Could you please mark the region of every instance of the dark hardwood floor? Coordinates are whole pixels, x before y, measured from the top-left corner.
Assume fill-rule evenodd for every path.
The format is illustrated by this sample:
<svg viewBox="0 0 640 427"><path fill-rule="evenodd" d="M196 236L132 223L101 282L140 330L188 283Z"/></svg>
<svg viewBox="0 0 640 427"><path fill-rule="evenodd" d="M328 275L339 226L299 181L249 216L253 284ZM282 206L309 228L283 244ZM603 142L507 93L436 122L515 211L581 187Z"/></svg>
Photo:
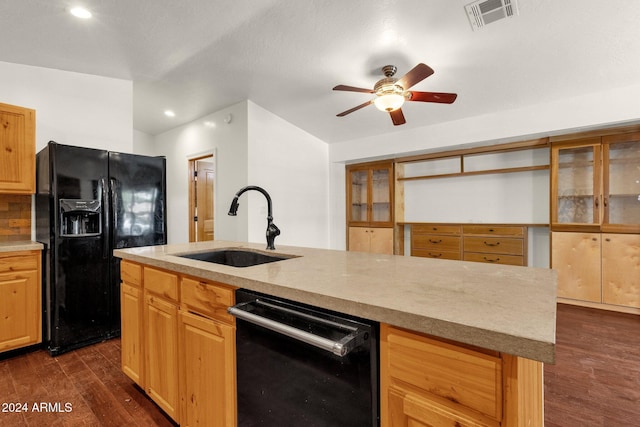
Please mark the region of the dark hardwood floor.
<svg viewBox="0 0 640 427"><path fill-rule="evenodd" d="M120 341L115 339L53 358L41 350L0 361L0 423L1 427L39 426L175 426L120 370ZM640 426L640 316L628 315L559 304L558 312L556 365L545 365L545 422L547 427L628 427ZM5 405L27 403L28 412L3 411ZM42 402L50 412L34 412L34 403L39 409Z"/></svg>
<svg viewBox="0 0 640 427"><path fill-rule="evenodd" d="M640 426L640 316L610 312L559 304L558 309L556 359L556 365L545 365L545 427L635 427Z"/></svg>

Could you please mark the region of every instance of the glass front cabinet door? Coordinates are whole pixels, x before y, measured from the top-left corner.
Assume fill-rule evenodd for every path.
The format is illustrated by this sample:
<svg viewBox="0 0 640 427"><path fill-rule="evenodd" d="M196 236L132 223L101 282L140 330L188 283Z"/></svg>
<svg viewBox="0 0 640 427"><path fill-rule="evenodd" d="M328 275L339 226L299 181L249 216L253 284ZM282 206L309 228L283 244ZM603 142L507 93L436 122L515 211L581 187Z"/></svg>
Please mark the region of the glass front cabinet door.
<svg viewBox="0 0 640 427"><path fill-rule="evenodd" d="M391 162L364 164L352 165L347 167L347 220L349 226L364 226L387 227L393 226L392 211L392 192L393 166Z"/></svg>
<svg viewBox="0 0 640 427"><path fill-rule="evenodd" d="M620 233L640 233L640 133L628 133L594 138L553 146L551 152L552 175L551 188L552 193L551 206L551 226L556 231L596 231Z"/></svg>

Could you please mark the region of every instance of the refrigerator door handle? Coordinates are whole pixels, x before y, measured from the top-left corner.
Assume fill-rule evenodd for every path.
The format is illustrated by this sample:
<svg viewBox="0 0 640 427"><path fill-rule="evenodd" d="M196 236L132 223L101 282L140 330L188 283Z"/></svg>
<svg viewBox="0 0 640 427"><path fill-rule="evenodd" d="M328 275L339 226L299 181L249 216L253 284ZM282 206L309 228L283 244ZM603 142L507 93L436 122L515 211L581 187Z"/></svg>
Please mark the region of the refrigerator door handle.
<svg viewBox="0 0 640 427"><path fill-rule="evenodd" d="M118 189L118 181L114 178L110 178L110 191L111 201L110 208L112 209L112 213L113 217L112 222L113 227L112 230L112 234L115 238L116 234L118 231L119 204ZM114 248L117 247L114 241Z"/></svg>
<svg viewBox="0 0 640 427"><path fill-rule="evenodd" d="M105 259L109 258L110 255L109 250L110 237L109 236L110 230L109 226L110 218L110 211L108 203L108 190L106 180L103 176L100 180L100 184L102 188L102 198L101 202L102 206L101 211L102 209L103 221L102 227L103 235L103 245L102 258Z"/></svg>

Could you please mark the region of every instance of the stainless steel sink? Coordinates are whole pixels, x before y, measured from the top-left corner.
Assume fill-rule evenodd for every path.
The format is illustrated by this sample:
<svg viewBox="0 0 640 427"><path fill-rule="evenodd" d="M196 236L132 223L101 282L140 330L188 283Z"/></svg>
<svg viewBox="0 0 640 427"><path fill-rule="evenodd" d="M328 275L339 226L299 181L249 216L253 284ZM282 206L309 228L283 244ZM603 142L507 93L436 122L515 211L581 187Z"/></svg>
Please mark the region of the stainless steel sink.
<svg viewBox="0 0 640 427"><path fill-rule="evenodd" d="M217 250L179 254L175 256L230 266L237 267L247 267L262 264L285 260L295 256L276 254L270 254L263 252L251 250L237 249L219 249Z"/></svg>

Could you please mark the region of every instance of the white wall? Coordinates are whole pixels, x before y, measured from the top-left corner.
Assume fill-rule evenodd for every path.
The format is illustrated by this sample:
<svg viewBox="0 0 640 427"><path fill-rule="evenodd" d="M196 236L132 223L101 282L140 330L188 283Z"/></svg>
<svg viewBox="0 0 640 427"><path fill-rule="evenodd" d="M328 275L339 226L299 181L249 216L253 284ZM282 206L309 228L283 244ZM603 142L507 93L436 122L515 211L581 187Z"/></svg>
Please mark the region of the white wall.
<svg viewBox="0 0 640 427"><path fill-rule="evenodd" d="M325 142L305 132L254 103L249 102L249 156L248 160L249 184L259 186L267 190L272 199L274 223L280 228L282 233L276 240L276 248L278 243L290 245L327 248L329 244L329 180L328 147ZM246 209L249 213L249 242L265 242L265 237L267 209L266 200L261 194L252 191L241 197L240 201L249 195L249 203Z"/></svg>
<svg viewBox="0 0 640 427"><path fill-rule="evenodd" d="M2 87L0 94L0 102L36 109L36 151L40 150L51 140L64 144L106 149L130 153L133 149L133 118L132 103L133 89L131 81L96 76L31 66L0 62L0 80Z"/></svg>
<svg viewBox="0 0 640 427"><path fill-rule="evenodd" d="M229 217L227 213L234 193L247 184L248 175L247 164L247 101L234 105L156 136L153 143L153 150L143 154L166 156L167 160L167 223L169 243L189 242L188 231L188 160L208 154L214 154L216 172L214 194L214 221L215 239L220 240L233 240L246 241L248 237L246 209L240 209L237 217ZM144 133L138 137L136 145L142 149L149 149ZM232 119L228 124L224 121L230 114Z"/></svg>

